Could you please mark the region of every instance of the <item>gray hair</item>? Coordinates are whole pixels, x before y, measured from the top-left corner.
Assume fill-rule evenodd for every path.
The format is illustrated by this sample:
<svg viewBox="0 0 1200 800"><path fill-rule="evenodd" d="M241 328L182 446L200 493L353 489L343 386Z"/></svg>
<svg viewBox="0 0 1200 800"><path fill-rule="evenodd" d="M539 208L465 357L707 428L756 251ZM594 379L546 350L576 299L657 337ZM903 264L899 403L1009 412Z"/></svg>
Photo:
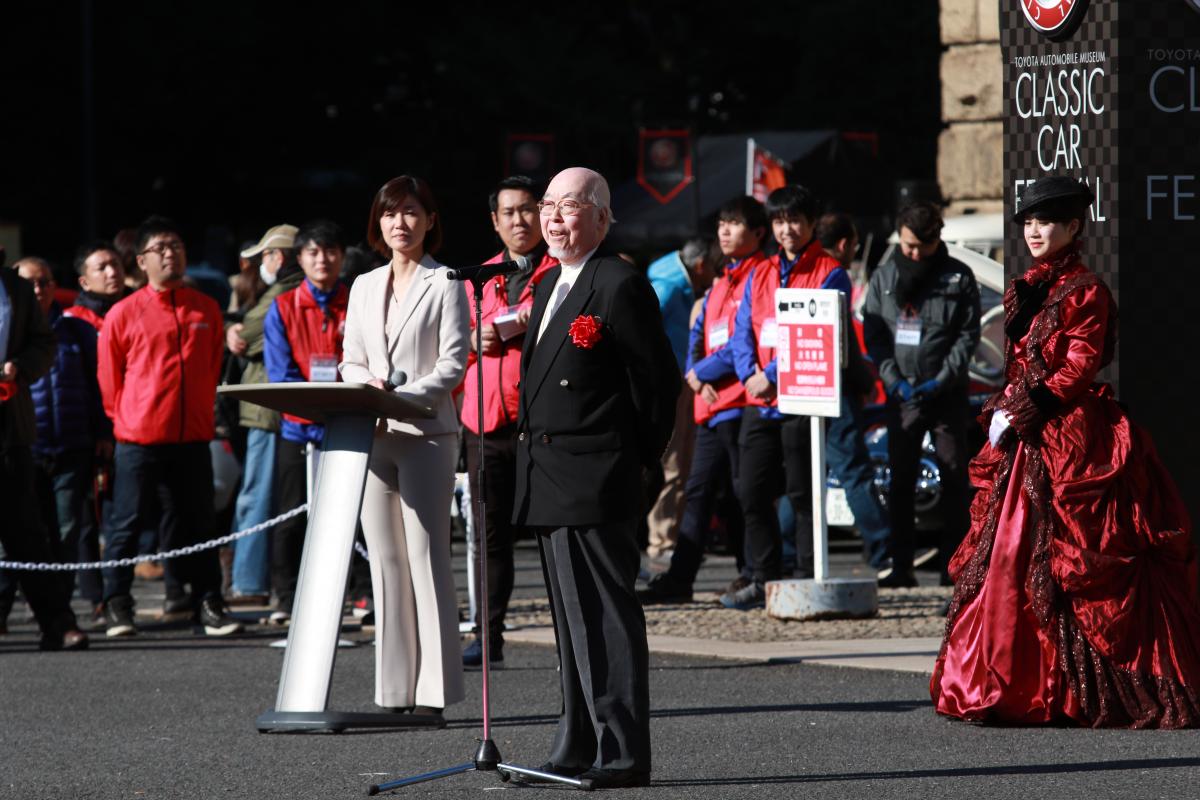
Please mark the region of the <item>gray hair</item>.
<svg viewBox="0 0 1200 800"><path fill-rule="evenodd" d="M704 259L707 255L711 242L707 239L703 237L694 237L687 240L680 249L680 257L690 269L697 260Z"/></svg>

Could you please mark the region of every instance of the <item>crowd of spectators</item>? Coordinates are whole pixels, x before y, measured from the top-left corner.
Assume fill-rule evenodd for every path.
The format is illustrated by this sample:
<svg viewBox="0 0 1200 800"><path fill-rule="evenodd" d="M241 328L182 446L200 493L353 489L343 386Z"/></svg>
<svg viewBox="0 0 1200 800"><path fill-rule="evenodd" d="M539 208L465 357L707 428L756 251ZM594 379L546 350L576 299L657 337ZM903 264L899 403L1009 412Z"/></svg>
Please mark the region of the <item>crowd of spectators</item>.
<svg viewBox="0 0 1200 800"><path fill-rule="evenodd" d="M84 244L73 261L79 291L63 291L49 262L29 256L0 271L0 442L5 503L21 510L0 542L10 560L87 562L175 549L256 525L307 500L324 433L320 424L216 396L218 384L339 380L350 287L356 277L385 262L375 248L351 246L340 226L327 220L275 225L242 247L239 269L223 292L225 309L190 276L182 230L167 218L153 217L112 239ZM809 423L778 411L774 291L781 287L836 289L849 299L858 235L850 216L824 211L812 192L795 184L774 191L763 204L750 197L732 198L720 208L714 230L653 261L647 269L684 384L678 400L675 433L658 469L646 469L644 548L661 565L638 595L644 604L689 601L701 560L717 539L736 557L737 569L719 602L737 610L763 606L765 582L790 574L813 577ZM913 586L912 489L921 440L929 432L945 469L943 481L951 506L941 548L946 559L966 530L966 366L979 334L979 296L969 269L948 257L939 240L940 213L922 204L901 212L897 258L876 271L867 288L862 348L852 345L843 375L843 415L826 421L826 457L847 496L868 562L885 586ZM489 618L471 621L489 631L491 662L502 662L504 618L513 587L513 491L519 366L525 326L538 282L557 262L548 253L537 222L541 188L525 177L500 181L488 202L500 248L491 261L531 258L533 270L494 278L482 296L480 343L472 330L466 375L458 393L461 463L475 495L480 445L487 470L487 518L476 523L487 534ZM0 571L0 634L19 586L38 620L46 649L87 647L69 606L75 593L89 604L92 622L110 637L134 636L139 628L131 587L137 576L166 581L164 616L189 619L208 636L224 636L243 630L242 606L269 609L269 623L289 623L307 522L303 515L234 542L224 555L211 548L165 562L161 570L125 567L57 573ZM886 506L876 494L864 439L863 408L883 382L893 478ZM232 452L240 466L240 481L224 516L214 493L214 464ZM367 611L370 576L358 561L350 598ZM464 664L479 664L485 656L479 636L463 652ZM476 380L483 370L482 417ZM475 299L467 295L474 329Z"/></svg>

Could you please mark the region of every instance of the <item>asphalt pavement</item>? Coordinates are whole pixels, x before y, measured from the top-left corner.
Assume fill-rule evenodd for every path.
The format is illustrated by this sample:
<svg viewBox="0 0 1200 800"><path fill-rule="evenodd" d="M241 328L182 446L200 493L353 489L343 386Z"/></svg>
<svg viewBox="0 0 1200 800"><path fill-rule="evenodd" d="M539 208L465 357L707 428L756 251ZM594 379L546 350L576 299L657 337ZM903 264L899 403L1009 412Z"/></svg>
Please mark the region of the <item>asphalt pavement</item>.
<svg viewBox="0 0 1200 800"><path fill-rule="evenodd" d="M669 798L1015 798L1196 797L1200 792L1200 733L985 727L945 720L932 713L925 672L812 664L812 657L751 652L748 644L717 655L680 655L660 650L651 656L653 783L649 788L621 791L622 796ZM81 653L39 653L34 630L18 608L10 620L12 633L0 639L0 798L365 798L368 785L471 761L481 729L480 672L467 673L468 700L447 710L447 728L434 731L348 731L341 734L258 734L253 720L274 701L282 658L278 629L254 625L242 636L209 640L185 626L158 626L144 614L142 636L115 642L94 635L92 649ZM515 630L505 651L505 668L492 673L492 737L508 762L536 767L548 755L559 705L554 650L545 644L523 643ZM374 711L371 631L350 628L344 635L356 645L338 650L330 708L348 711ZM466 797L488 792L523 792L530 798L573 790L502 783L494 773L471 772L395 791L395 797ZM540 577L525 548L518 577L518 597L536 600ZM150 613L161 598L161 583L137 583L142 609ZM877 651L902 646L891 640L877 640Z"/></svg>

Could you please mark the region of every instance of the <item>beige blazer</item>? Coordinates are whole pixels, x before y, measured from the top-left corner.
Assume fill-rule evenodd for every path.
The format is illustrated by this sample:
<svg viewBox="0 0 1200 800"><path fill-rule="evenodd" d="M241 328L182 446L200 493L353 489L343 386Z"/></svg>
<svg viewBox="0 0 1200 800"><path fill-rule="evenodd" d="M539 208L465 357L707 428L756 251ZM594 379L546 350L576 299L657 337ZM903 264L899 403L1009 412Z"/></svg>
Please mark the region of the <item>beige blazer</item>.
<svg viewBox="0 0 1200 800"><path fill-rule="evenodd" d="M451 393L462 380L468 356L469 314L466 295L461 284L446 277L448 269L426 254L398 309L403 323L390 341L385 332L386 311L390 296L391 267L389 263L359 277L351 287L343 344L343 359L339 367L344 382L365 383L375 377L386 381L394 369L402 370L408 377L394 392L433 409L436 418L387 422L387 430L420 435L431 435L457 432L459 420Z"/></svg>

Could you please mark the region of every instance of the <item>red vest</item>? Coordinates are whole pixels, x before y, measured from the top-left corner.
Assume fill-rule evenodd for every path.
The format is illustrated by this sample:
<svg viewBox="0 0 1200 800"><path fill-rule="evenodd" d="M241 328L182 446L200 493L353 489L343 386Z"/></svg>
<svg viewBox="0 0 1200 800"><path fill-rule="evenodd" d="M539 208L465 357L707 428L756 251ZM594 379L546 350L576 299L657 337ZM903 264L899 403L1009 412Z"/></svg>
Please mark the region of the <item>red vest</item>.
<svg viewBox="0 0 1200 800"><path fill-rule="evenodd" d="M311 293L308 280L304 280L296 288L280 294L275 301L295 363L306 381L310 379L311 356L332 356L340 362L347 310L349 291L344 284L339 283L335 293L327 305L327 312L323 310ZM284 413L284 419L307 425L312 421Z"/></svg>
<svg viewBox="0 0 1200 800"><path fill-rule="evenodd" d="M737 313L743 299L746 278L758 266L765 268L769 260L759 251L743 259L736 269L728 269L725 274L715 280L705 300L704 311L705 316L703 336L705 358L728 346L734 332ZM744 387L734 373L717 382L713 387L718 395L716 402L710 405L698 393L694 398L694 416L697 424L703 424L720 412L730 409L744 407L748 400Z"/></svg>
<svg viewBox="0 0 1200 800"><path fill-rule="evenodd" d="M464 393L461 415L462 424L477 435L480 431L478 417L477 370L482 362L484 409L483 430L486 434L517 421L521 351L524 339L522 335L502 342L499 353L492 355L484 355L480 360L474 350L470 352L462 387ZM487 326L508 307L507 277L499 274L485 285L482 296L482 323ZM520 294L517 306L532 306L532 291L548 270L558 265L558 261L546 253ZM471 335L474 342L475 310L473 285L464 281L470 313ZM507 253L501 252L485 263L490 264L505 260Z"/></svg>
<svg viewBox="0 0 1200 800"><path fill-rule="evenodd" d="M780 255L776 255L756 270L752 279L751 297L752 303L752 322L758 354L758 366L763 369L775 358L776 349L772 340L776 320L775 291L780 288L796 288L819 289L834 270L841 268L839 262L824 251L819 242L814 239L803 252L789 274L787 287L780 286ZM748 395L747 399L750 404L760 406L775 406L775 400L767 402ZM768 344L763 344L763 328L768 326Z"/></svg>

